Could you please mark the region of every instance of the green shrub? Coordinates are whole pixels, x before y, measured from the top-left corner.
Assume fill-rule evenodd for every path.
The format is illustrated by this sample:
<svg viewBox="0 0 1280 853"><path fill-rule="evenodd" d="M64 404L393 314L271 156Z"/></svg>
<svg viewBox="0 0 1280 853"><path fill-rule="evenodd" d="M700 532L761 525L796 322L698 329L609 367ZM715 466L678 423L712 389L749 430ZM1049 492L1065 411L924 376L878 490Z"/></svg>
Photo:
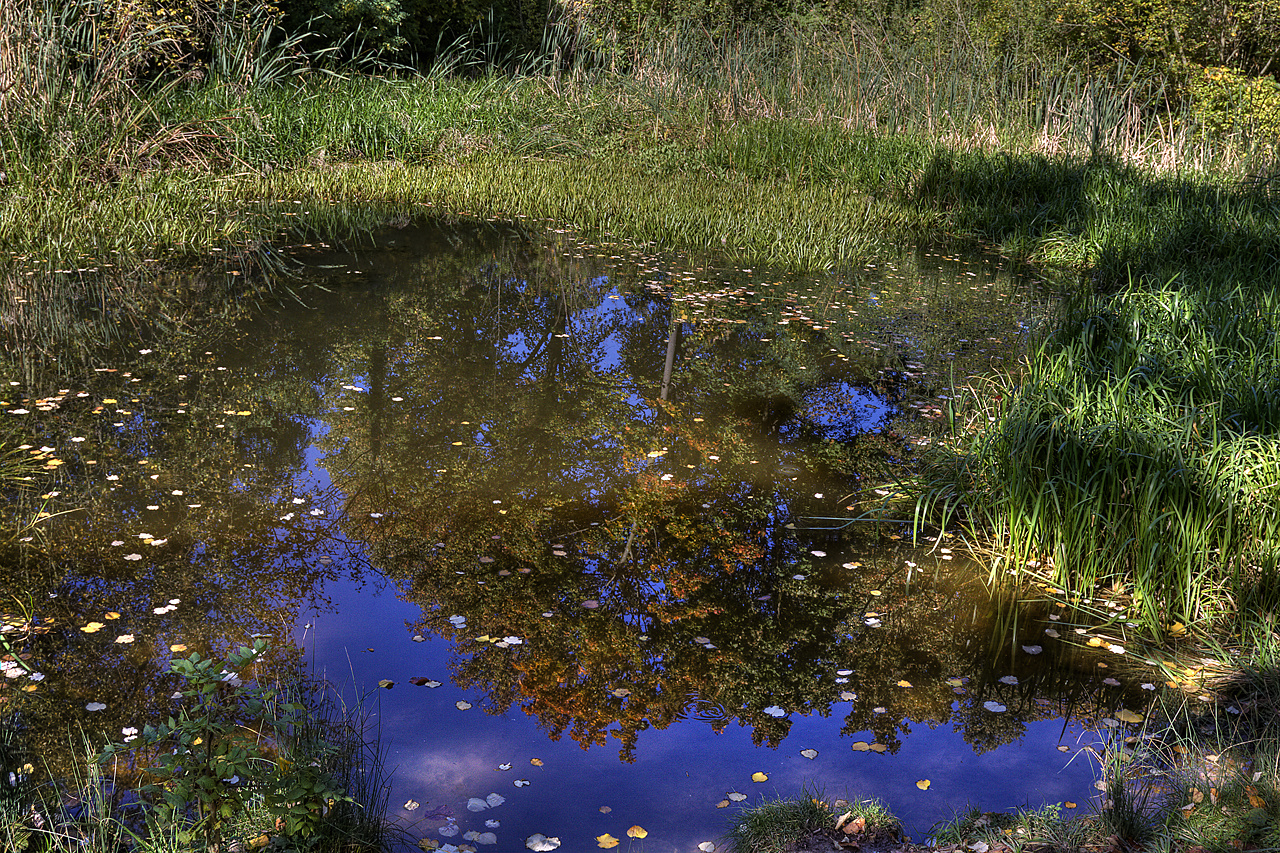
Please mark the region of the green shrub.
<svg viewBox="0 0 1280 853"><path fill-rule="evenodd" d="M1188 85L1193 118L1206 130L1217 135L1243 133L1255 139L1277 140L1280 136L1280 83L1270 76L1252 77L1227 67L1209 67L1196 70L1191 76Z"/></svg>

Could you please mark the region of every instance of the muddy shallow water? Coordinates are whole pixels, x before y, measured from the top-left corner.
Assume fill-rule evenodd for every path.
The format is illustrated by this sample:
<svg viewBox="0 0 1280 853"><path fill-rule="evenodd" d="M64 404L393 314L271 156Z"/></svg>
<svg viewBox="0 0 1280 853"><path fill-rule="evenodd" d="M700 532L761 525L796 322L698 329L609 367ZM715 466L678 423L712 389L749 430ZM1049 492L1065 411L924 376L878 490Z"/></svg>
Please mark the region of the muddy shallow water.
<svg viewBox="0 0 1280 853"><path fill-rule="evenodd" d="M1086 750L1116 707L1137 707L1145 693L1110 664L1056 638L1070 633L1052 607L992 601L982 567L966 563L947 540L913 542L902 514L884 510L910 460L947 434L951 381L1010 369L1042 300L1035 284L990 258L950 258L922 250L854 273L800 277L727 269L513 225L422 222L380 233L356 252L314 244L281 250L291 272L275 293L228 319L166 330L162 322L125 325L108 347L11 371L7 427L43 465L21 506L51 514L7 551L5 584L48 629L33 642L31 663L44 677L31 692L8 679L36 747L57 771L68 725L111 735L169 710L168 656L220 650L258 634L274 643L264 672L311 668L365 710L394 770L391 811L417 838L514 851L539 832L577 851L638 824L649 834L635 849L686 851L720 836L741 806L807 790L884 800L916 837L969 803L992 809L1069 801L1087 810L1097 771Z"/></svg>

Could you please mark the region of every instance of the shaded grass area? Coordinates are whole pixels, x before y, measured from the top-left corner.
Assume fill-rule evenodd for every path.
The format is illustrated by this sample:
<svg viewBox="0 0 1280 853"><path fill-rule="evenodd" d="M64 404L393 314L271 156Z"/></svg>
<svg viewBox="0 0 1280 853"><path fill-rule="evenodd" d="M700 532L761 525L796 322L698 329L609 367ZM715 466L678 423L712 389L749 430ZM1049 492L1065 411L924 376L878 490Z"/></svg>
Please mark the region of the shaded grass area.
<svg viewBox="0 0 1280 853"><path fill-rule="evenodd" d="M277 699L294 701L306 710L284 739L253 744L256 756L250 778L212 781L229 789L237 787L235 808L225 808L220 842L206 844L199 834L195 804L174 814L161 808L147 764L105 755L86 740L80 745L83 757L70 778L48 779L40 755L32 754L17 714L0 719L0 761L8 778L0 781L0 847L13 853L57 853L64 851L159 853L199 850L254 850L371 853L408 847L412 837L407 827L387 819L390 771L385 765L385 749L371 733L364 710L343 706L328 689L305 681L276 688ZM262 781L279 767L286 768L300 763L312 777L323 776L339 795L320 803L304 786L294 785L298 802L283 810ZM301 812L306 831L296 831L280 815Z"/></svg>
<svg viewBox="0 0 1280 853"><path fill-rule="evenodd" d="M1129 600L1151 636L1163 636L1172 624L1226 620L1225 628L1236 631L1271 620L1280 600L1274 577L1280 538L1280 402L1279 292L1274 278L1241 278L1237 282L1195 285L1182 280L1147 287L1136 281L1108 296L1094 294L1065 301L1056 323L1028 357L1022 377L997 389L969 389L970 413L990 424L935 454L925 473L921 510L959 525L1004 558L1003 567L1042 566L1070 598L1086 597L1107 586Z"/></svg>

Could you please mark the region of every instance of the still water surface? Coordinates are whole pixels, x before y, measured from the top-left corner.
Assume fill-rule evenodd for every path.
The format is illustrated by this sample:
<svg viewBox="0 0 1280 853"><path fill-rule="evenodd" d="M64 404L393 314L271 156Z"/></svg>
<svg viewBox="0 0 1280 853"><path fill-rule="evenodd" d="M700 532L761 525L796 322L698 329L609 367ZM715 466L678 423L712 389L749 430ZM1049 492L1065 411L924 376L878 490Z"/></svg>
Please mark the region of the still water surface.
<svg viewBox="0 0 1280 853"><path fill-rule="evenodd" d="M164 678L171 646L207 652L263 634L274 638L270 668L313 667L368 711L394 770L391 810L420 837L461 845L467 832L494 832L497 850L518 850L533 832L559 837L569 851L594 848L596 835L646 828L645 851L688 851L720 836L739 807L802 791L883 799L916 837L969 803L992 809L1070 801L1087 810L1097 767L1081 751L1107 713L1142 696L1099 660L1053 638L1069 631L1048 607L993 604L976 568L941 541L912 546L909 528L884 506L905 463L946 433L950 382L1012 370L1039 300L1036 287L992 259L956 259L921 250L853 274L787 277L584 243L572 235L500 225L422 222L378 234L369 248L347 253L318 244L284 249L304 265L287 299L251 306L233 320L179 329L146 323L84 359L15 369L6 409L50 467L41 506L56 513L7 556L7 580L58 627L40 638L38 664L49 675L26 713L50 756L68 723L110 735L169 710ZM504 801L474 812L490 793Z"/></svg>

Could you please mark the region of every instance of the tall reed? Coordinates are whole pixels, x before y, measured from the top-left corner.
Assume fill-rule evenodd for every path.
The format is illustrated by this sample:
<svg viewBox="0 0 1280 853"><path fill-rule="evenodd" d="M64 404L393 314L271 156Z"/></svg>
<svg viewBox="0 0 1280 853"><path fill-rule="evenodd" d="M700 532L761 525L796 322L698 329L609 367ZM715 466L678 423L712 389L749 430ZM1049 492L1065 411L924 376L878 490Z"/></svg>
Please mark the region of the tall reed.
<svg viewBox="0 0 1280 853"><path fill-rule="evenodd" d="M1113 297L1081 296L1066 302L1056 326L1030 354L1019 385L1006 384L997 408L979 407L980 417L996 421L933 459L918 501L921 517L961 525L974 540L987 541L1011 568L1045 565L1055 582L1076 597L1086 597L1102 586L1129 592L1147 629L1161 635L1170 623L1217 620L1236 614L1240 594L1250 589L1254 605L1280 602L1275 575L1280 556L1280 355L1280 319L1276 286L1235 284L1192 289L1179 281L1159 287L1133 284Z"/></svg>

